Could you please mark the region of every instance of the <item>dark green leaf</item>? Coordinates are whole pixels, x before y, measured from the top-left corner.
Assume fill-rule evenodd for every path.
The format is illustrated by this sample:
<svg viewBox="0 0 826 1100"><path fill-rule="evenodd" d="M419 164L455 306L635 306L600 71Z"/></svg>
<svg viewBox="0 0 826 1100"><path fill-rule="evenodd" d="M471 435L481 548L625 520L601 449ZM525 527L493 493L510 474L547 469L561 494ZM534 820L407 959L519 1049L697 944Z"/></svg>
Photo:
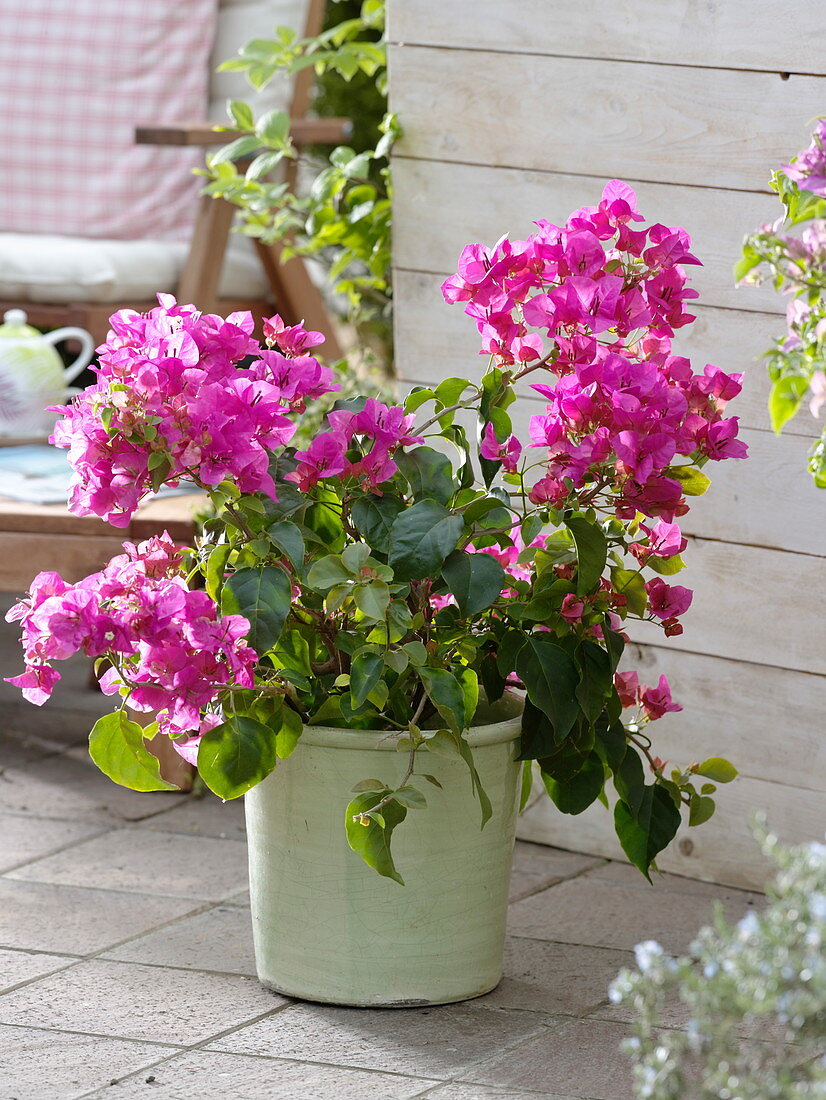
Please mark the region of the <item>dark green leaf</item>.
<svg viewBox="0 0 826 1100"><path fill-rule="evenodd" d="M490 606L499 596L505 584L505 574L502 566L491 554L481 553L471 553L461 550L456 550L447 558L442 568L442 575L448 587L449 592L453 594L460 612L465 617L472 615Z"/></svg>
<svg viewBox="0 0 826 1100"><path fill-rule="evenodd" d="M616 803L614 814L615 828L623 850L630 861L650 880L649 868L655 858L673 839L680 825L680 815L669 793L657 784L646 788L638 810L632 811L622 799Z"/></svg>
<svg viewBox="0 0 826 1100"><path fill-rule="evenodd" d="M469 719L465 712L465 697L462 684L452 673L444 669L422 667L417 670L427 694L443 718L454 731L459 733L467 727Z"/></svg>
<svg viewBox="0 0 826 1100"><path fill-rule="evenodd" d="M234 716L205 733L200 743L198 755L198 772L205 783L216 795L225 800L237 798L261 781L274 769L277 760L276 739L272 729L247 716Z"/></svg>
<svg viewBox="0 0 826 1100"><path fill-rule="evenodd" d="M395 800L410 809L426 808L427 804L425 796L417 789L411 786L405 786L394 791L394 796Z"/></svg>
<svg viewBox="0 0 826 1100"><path fill-rule="evenodd" d="M290 562L296 571L301 570L305 552L305 544L299 528L292 522L284 520L270 526L267 531L270 540L283 554Z"/></svg>
<svg viewBox="0 0 826 1100"><path fill-rule="evenodd" d="M576 516L566 521L566 525L573 536L577 552L577 594L581 595L589 593L598 583L607 562L607 544L605 536L600 528L583 517Z"/></svg>
<svg viewBox="0 0 826 1100"><path fill-rule="evenodd" d="M231 575L225 582L221 594L221 609L224 614L241 614L250 621L249 644L261 656L271 649L278 639L290 610L292 595L291 581L282 569L272 566L265 567L243 569Z"/></svg>
<svg viewBox="0 0 826 1100"><path fill-rule="evenodd" d="M494 653L488 653L483 658L479 667L480 680L488 702L493 703L502 697L507 680L500 674Z"/></svg>
<svg viewBox="0 0 826 1100"><path fill-rule="evenodd" d="M546 715L553 727L557 744L568 734L577 716L578 704L576 693L579 677L573 659L544 632L529 634L516 659L516 671L525 686L530 701Z"/></svg>
<svg viewBox="0 0 826 1100"><path fill-rule="evenodd" d="M616 590L626 595L628 610L637 615L643 615L647 607L648 599L643 578L639 572L622 568L611 569L611 579Z"/></svg>
<svg viewBox="0 0 826 1100"><path fill-rule="evenodd" d="M520 795L519 812L522 813L527 805L531 793L533 780L533 764L532 760L525 760L522 765L520 789Z"/></svg>
<svg viewBox="0 0 826 1100"><path fill-rule="evenodd" d="M356 529L375 551L381 554L387 554L390 542L390 531L396 518L405 508L404 502L399 498L391 495L377 496L367 495L358 498L352 507L351 520Z"/></svg>
<svg viewBox="0 0 826 1100"><path fill-rule="evenodd" d="M126 711L120 710L98 719L89 735L89 750L91 758L100 770L116 783L136 791L178 790L176 786L160 777L159 762L146 746L143 727L127 718Z"/></svg>
<svg viewBox="0 0 826 1100"><path fill-rule="evenodd" d="M583 713L593 722L602 712L613 689L613 677L610 659L606 650L595 642L585 639L576 650L575 657L580 677L576 692Z"/></svg>
<svg viewBox="0 0 826 1100"><path fill-rule="evenodd" d="M353 591L354 601L359 610L368 620L379 621L385 618L390 599L390 591L387 583L379 579L375 579L356 586Z"/></svg>
<svg viewBox="0 0 826 1100"><path fill-rule="evenodd" d="M595 752L591 752L586 758L582 767L572 778L562 781L553 778L542 771L542 778L547 791L559 810L564 813L574 815L581 813L598 798L603 789L605 778L605 770L602 761Z"/></svg>
<svg viewBox="0 0 826 1100"><path fill-rule="evenodd" d="M406 479L416 500L432 499L443 505L447 504L457 490L450 461L446 456L428 446L420 446L408 452L400 451L395 455L395 460L402 474Z"/></svg>
<svg viewBox="0 0 826 1100"><path fill-rule="evenodd" d="M691 801L689 813L689 826L698 826L711 818L715 812L716 806L714 799L703 795L698 795Z"/></svg>
<svg viewBox="0 0 826 1100"><path fill-rule="evenodd" d="M399 580L421 579L438 574L445 559L455 548L464 528L463 520L433 500L423 500L401 513L394 522L390 538L389 563Z"/></svg>
<svg viewBox="0 0 826 1100"><path fill-rule="evenodd" d="M366 650L361 650L353 657L350 673L350 687L355 706L359 707L364 704L369 694L380 680L384 666L382 655Z"/></svg>
<svg viewBox="0 0 826 1100"><path fill-rule="evenodd" d="M348 805L344 816L348 846L381 875L404 885L404 881L395 866L390 850L391 833L406 818L407 808L394 800L389 801L382 809L383 825L371 817L362 825L363 817L387 793L386 789L373 793L369 792L357 795Z"/></svg>
<svg viewBox="0 0 826 1100"><path fill-rule="evenodd" d="M604 718L596 723L595 749L610 769L615 772L619 769L624 759L627 748L627 736L625 728L621 721Z"/></svg>
<svg viewBox="0 0 826 1100"><path fill-rule="evenodd" d="M623 653L625 645L625 640L622 635L610 628L607 620L603 628L603 632L606 648L610 658L612 675L616 672L618 665Z"/></svg>
<svg viewBox="0 0 826 1100"><path fill-rule="evenodd" d="M627 745L621 762L614 775L614 784L620 798L625 802L632 812L636 812L642 804L645 789L645 776L642 762L637 752L631 745Z"/></svg>

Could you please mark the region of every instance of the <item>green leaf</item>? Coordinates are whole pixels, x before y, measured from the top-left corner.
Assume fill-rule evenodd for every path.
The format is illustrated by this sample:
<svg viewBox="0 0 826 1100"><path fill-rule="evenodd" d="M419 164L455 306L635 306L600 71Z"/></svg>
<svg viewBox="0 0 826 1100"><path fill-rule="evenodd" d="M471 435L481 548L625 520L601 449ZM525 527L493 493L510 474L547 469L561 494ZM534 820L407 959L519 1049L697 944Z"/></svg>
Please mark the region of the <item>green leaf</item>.
<svg viewBox="0 0 826 1100"><path fill-rule="evenodd" d="M282 569L272 566L243 569L231 575L224 584L221 594L221 609L224 614L241 614L250 621L249 643L259 656L268 652L277 641L282 631L291 607L292 591L290 579Z"/></svg>
<svg viewBox="0 0 826 1100"><path fill-rule="evenodd" d="M698 795L691 801L689 813L689 826L698 826L711 818L715 812L716 806L714 799L703 795Z"/></svg>
<svg viewBox="0 0 826 1100"><path fill-rule="evenodd" d="M737 769L726 759L718 757L714 757L706 760L695 769L695 773L705 777L715 782L724 784L730 782L737 777L738 773Z"/></svg>
<svg viewBox="0 0 826 1100"><path fill-rule="evenodd" d="M777 379L773 384L770 392L768 405L772 427L776 434L780 434L785 424L796 414L809 387L809 381L807 377L787 375Z"/></svg>
<svg viewBox="0 0 826 1100"><path fill-rule="evenodd" d="M369 778L356 783L351 789L351 793L377 792L387 790L386 785L382 780Z"/></svg>
<svg viewBox="0 0 826 1100"><path fill-rule="evenodd" d="M622 568L613 568L611 572L611 579L615 589L626 596L628 609L636 615L643 615L647 607L648 599L643 578L639 572Z"/></svg>
<svg viewBox="0 0 826 1100"><path fill-rule="evenodd" d="M520 789L520 794L519 813L523 812L528 802L532 790L533 772L533 764L532 760L525 760L522 765Z"/></svg>
<svg viewBox="0 0 826 1100"><path fill-rule="evenodd" d="M636 812L641 806L645 790L645 775L642 762L636 750L631 745L627 745L619 767L615 769L614 784L620 799L625 802L632 812Z"/></svg>
<svg viewBox="0 0 826 1100"><path fill-rule="evenodd" d="M340 555L327 555L314 562L307 575L307 583L314 589L318 591L325 591L343 582L352 581L352 575L343 564Z"/></svg>
<svg viewBox="0 0 826 1100"><path fill-rule="evenodd" d="M675 836L680 824L680 814L675 806L670 794L658 784L646 787L638 809L633 812L622 799L616 803L614 814L615 828L623 850L630 861L650 880L649 868L659 852L663 850Z"/></svg>
<svg viewBox="0 0 826 1100"><path fill-rule="evenodd" d="M89 735L89 750L91 758L100 770L116 783L136 791L178 790L176 786L160 777L159 761L146 747L143 727L127 718L126 711L120 710L101 718L96 722Z"/></svg>
<svg viewBox="0 0 826 1100"><path fill-rule="evenodd" d="M575 516L565 522L573 537L577 553L577 594L581 595L589 593L598 583L606 564L608 547L605 536L600 528L583 517Z"/></svg>
<svg viewBox="0 0 826 1100"><path fill-rule="evenodd" d="M687 465L669 467L663 472L666 476L679 482L684 494L688 496L700 496L706 492L711 483L708 477L695 467Z"/></svg>
<svg viewBox="0 0 826 1100"><path fill-rule="evenodd" d="M387 583L379 579L375 579L356 586L353 592L355 604L366 618L373 621L382 621L385 617L390 599L390 591Z"/></svg>
<svg viewBox="0 0 826 1100"><path fill-rule="evenodd" d="M505 584L505 574L502 566L491 554L481 553L472 553L462 550L456 550L447 558L442 568L442 576L455 599L460 612L463 617L475 614L491 605L499 596Z"/></svg>
<svg viewBox="0 0 826 1100"><path fill-rule="evenodd" d="M199 745L198 758L198 771L205 784L220 798L227 800L239 797L266 777L277 766L276 739L271 729L250 717L234 716L205 733Z"/></svg>
<svg viewBox="0 0 826 1100"><path fill-rule="evenodd" d="M446 558L456 546L464 528L461 516L454 515L434 500L427 499L415 504L400 514L394 522L391 531L389 556L388 560L397 578L403 580L420 579L437 574Z"/></svg>
<svg viewBox="0 0 826 1100"><path fill-rule="evenodd" d="M363 816L387 793L386 787L383 791L361 793L348 804L345 814L345 823L347 839L350 848L381 875L404 885L404 881L395 866L390 849L391 833L406 818L407 808L394 800L389 801L382 809L383 824L371 817L366 825L361 823Z"/></svg>
<svg viewBox="0 0 826 1100"><path fill-rule="evenodd" d="M405 786L394 791L394 796L395 800L410 809L426 808L427 804L425 796L417 789L411 786Z"/></svg>
<svg viewBox="0 0 826 1100"><path fill-rule="evenodd" d="M240 129L248 131L254 129L254 118L252 108L248 103L238 100L233 100L228 103L228 109L231 116L237 127Z"/></svg>
<svg viewBox="0 0 826 1100"><path fill-rule="evenodd" d="M376 553L387 554L390 543L390 531L395 520L400 513L405 510L405 504L400 498L387 494L380 497L366 495L358 498L353 505L351 512L351 521L358 532L369 544Z"/></svg>
<svg viewBox="0 0 826 1100"><path fill-rule="evenodd" d="M483 828L492 815L492 806L489 798L482 785L473 757L472 751L470 746L463 736L458 735L457 740L460 755L466 764L469 770L473 790L480 804L481 814L481 828Z"/></svg>
<svg viewBox="0 0 826 1100"><path fill-rule="evenodd" d="M462 685L452 673L444 669L422 667L417 670L427 694L445 721L457 734L468 726L468 717L465 712L465 697Z"/></svg>
<svg viewBox="0 0 826 1100"><path fill-rule="evenodd" d="M677 573L684 569L686 564L680 555L677 554L667 558L655 556L649 557L646 562L647 566L660 575L672 575Z"/></svg>
<svg viewBox="0 0 826 1100"><path fill-rule="evenodd" d="M268 145L281 146L288 137L290 129L290 117L286 112L278 110L272 110L265 113L258 121L255 126L255 133L258 139Z"/></svg>
<svg viewBox="0 0 826 1100"><path fill-rule="evenodd" d="M279 759L286 759L293 753L303 731L303 723L299 714L289 706L284 704L280 718L280 724L275 737L275 744L276 754Z"/></svg>
<svg viewBox="0 0 826 1100"><path fill-rule="evenodd" d="M211 551L206 564L205 572L206 590L208 594L214 601L218 601L223 583L227 564L232 548L227 542L217 546Z"/></svg>
<svg viewBox="0 0 826 1100"><path fill-rule="evenodd" d="M581 813L598 798L603 789L605 780L605 770L602 761L595 752L591 752L586 759L584 765L572 778L562 781L553 778L542 771L542 779L548 793L559 810L566 814L575 815Z"/></svg>
<svg viewBox="0 0 826 1100"><path fill-rule="evenodd" d="M613 689L613 671L608 653L599 644L585 639L576 650L575 659L579 672L580 679L576 689L577 698L584 713L592 723L601 714Z"/></svg>
<svg viewBox="0 0 826 1100"><path fill-rule="evenodd" d="M546 715L552 724L557 744L567 735L573 725L578 713L578 702L576 694L579 678L573 659L544 632L529 634L525 645L520 651L516 660L516 672L524 684L530 701Z"/></svg>
<svg viewBox="0 0 826 1100"><path fill-rule="evenodd" d="M454 480L452 467L448 457L427 446L420 446L409 452L400 451L396 453L395 460L402 474L408 482L415 500L433 499L443 505L447 504L458 488Z"/></svg>
<svg viewBox="0 0 826 1100"><path fill-rule="evenodd" d="M270 540L283 554L290 562L296 571L300 571L303 563L305 552L305 544L299 528L292 522L284 520L271 525L267 530Z"/></svg>
<svg viewBox="0 0 826 1100"><path fill-rule="evenodd" d="M350 675L350 688L355 707L360 707L365 703L369 694L380 680L384 666L382 655L363 649L354 655L351 666Z"/></svg>

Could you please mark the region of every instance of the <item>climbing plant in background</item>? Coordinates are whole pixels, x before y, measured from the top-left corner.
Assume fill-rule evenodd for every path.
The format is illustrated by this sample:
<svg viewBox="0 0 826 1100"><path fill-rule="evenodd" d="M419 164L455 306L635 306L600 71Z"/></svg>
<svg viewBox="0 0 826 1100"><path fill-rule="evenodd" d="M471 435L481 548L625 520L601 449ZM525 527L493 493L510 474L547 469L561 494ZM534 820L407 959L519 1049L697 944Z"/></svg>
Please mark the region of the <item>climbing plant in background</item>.
<svg viewBox="0 0 826 1100"><path fill-rule="evenodd" d="M784 212L773 224L764 225L745 239L742 258L735 268L735 277L746 284L759 284L770 279L778 292L788 295L787 330L766 354L771 382L769 409L772 426L778 434L806 401L812 416L818 416L826 400L826 119L819 120L810 147L772 174L770 185L782 201ZM826 426L809 456L808 467L818 488L826 488Z"/></svg>
<svg viewBox="0 0 826 1100"><path fill-rule="evenodd" d="M267 242L286 242L284 260L296 255L315 258L325 266L346 318L356 326L362 342L377 350L387 366L391 358L391 187L388 153L399 131L395 116L387 112L384 0L363 0L352 17L334 22L315 37L300 38L292 28L278 27L272 39L253 39L220 68L245 74L252 89L261 90L279 73L294 74L313 65L321 91L315 103L322 112L336 111L353 119L353 141L324 153L318 148L299 153L289 136L290 122L287 112L273 110L257 116L249 103L241 100L229 102L228 144L208 155L204 174L210 178L206 192L229 201L242 211L241 232ZM354 4L342 1L331 6L334 20L339 8L354 11ZM285 178L285 162L299 169Z"/></svg>

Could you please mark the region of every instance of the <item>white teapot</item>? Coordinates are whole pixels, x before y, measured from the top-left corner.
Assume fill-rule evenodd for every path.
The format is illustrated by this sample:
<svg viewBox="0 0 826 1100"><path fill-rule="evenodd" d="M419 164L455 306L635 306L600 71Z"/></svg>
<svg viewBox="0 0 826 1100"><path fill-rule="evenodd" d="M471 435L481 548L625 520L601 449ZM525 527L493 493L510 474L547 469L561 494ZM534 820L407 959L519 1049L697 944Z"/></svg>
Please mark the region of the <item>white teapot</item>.
<svg viewBox="0 0 826 1100"><path fill-rule="evenodd" d="M54 428L55 414L47 412L47 407L63 403L71 394L79 391L69 388L69 384L79 375L91 360L94 349L94 341L90 333L78 327L64 327L44 335L27 324L27 315L23 310L13 309L6 312L0 330L0 436L18 438L49 435ZM68 338L80 341L82 349L77 358L66 368L54 345Z"/></svg>

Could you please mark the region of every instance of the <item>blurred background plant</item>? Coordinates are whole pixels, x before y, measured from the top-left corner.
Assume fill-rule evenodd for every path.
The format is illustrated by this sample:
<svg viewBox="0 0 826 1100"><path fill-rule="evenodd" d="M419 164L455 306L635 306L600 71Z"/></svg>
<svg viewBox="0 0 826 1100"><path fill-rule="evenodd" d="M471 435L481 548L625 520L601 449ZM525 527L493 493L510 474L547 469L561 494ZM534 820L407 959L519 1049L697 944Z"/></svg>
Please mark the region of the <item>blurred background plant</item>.
<svg viewBox="0 0 826 1100"><path fill-rule="evenodd" d="M769 409L773 429L779 434L807 398L811 414L816 417L826 400L826 151L826 120L820 120L809 148L773 174L769 184L783 203L784 213L774 223L763 226L745 239L742 258L735 268L735 278L743 283L757 285L770 279L777 291L791 297L787 311L787 331L766 354L771 382ZM825 427L810 456L808 467L818 488L826 488L826 431Z"/></svg>
<svg viewBox="0 0 826 1100"><path fill-rule="evenodd" d="M254 39L220 68L244 73L252 89L260 90L279 73L293 74L312 65L316 75L314 110L320 115L342 115L353 121L350 143L331 150L310 146L298 152L289 137L290 119L284 111L269 111L257 117L251 105L243 100L229 103L231 141L208 156L203 174L209 177L207 193L227 199L243 212L239 232L270 242L285 243L284 260L296 254L319 261L328 277L336 310L355 328L357 367L387 378L392 372L391 183L388 155L399 130L395 117L387 112L386 53L384 39L384 0L334 0L328 7L324 30L314 38L301 38L290 28L278 27L273 39Z"/></svg>
<svg viewBox="0 0 826 1100"><path fill-rule="evenodd" d="M779 869L764 910L750 912L732 927L718 910L714 925L701 930L687 957L671 958L653 941L636 947L637 969L623 969L611 987L611 1000L632 1009L634 1036L625 1042L624 1048L635 1063L636 1096L652 1100L808 1100L826 1095L826 844L814 843L791 848L781 845L760 819L754 829L765 853ZM686 1031L672 1029L676 997L689 1019Z"/></svg>

